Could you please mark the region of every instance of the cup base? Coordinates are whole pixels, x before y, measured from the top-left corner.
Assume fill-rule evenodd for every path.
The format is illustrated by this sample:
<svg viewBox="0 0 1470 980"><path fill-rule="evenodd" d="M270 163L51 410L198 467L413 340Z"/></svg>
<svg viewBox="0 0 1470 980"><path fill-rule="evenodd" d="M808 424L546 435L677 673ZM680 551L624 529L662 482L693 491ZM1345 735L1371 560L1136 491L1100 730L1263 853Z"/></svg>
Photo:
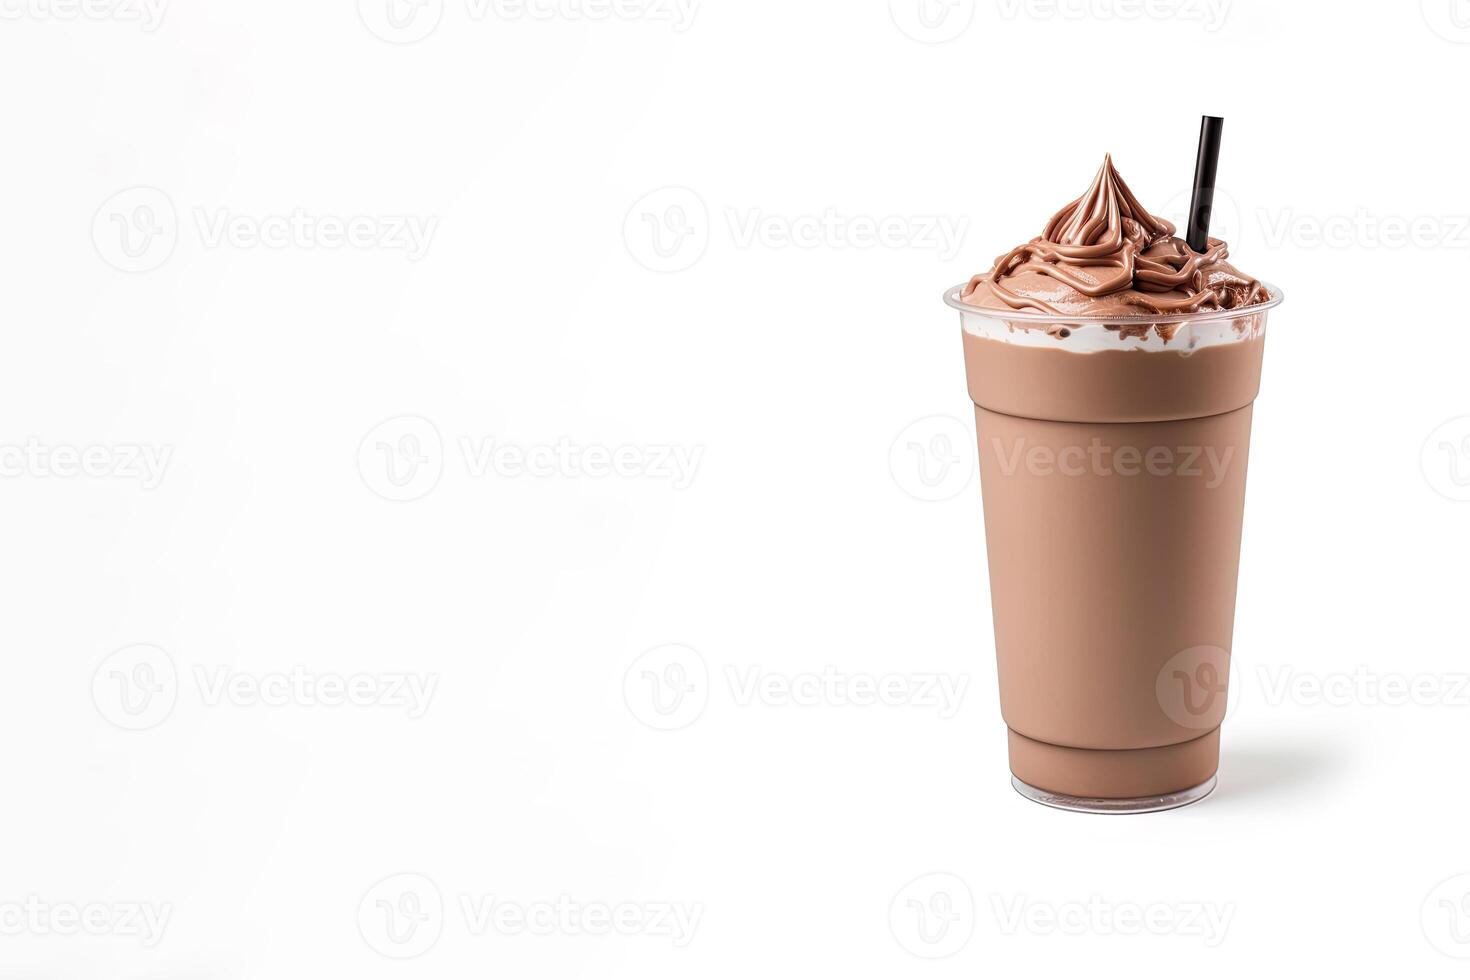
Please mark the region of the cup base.
<svg viewBox="0 0 1470 980"><path fill-rule="evenodd" d="M1114 799L1069 796L1034 787L1012 775L1012 785L1021 796L1046 806L1069 811L1099 814L1132 814L1164 811L1189 805L1201 801L1215 789L1218 777L1212 776L1202 784L1180 791L1161 795Z"/></svg>
<svg viewBox="0 0 1470 980"><path fill-rule="evenodd" d="M1131 800L1173 796L1205 784L1219 768L1219 728L1190 741L1135 749L1093 749L1054 744L1030 738L1012 730L1008 733L1010 772L1023 784L1065 799Z"/></svg>

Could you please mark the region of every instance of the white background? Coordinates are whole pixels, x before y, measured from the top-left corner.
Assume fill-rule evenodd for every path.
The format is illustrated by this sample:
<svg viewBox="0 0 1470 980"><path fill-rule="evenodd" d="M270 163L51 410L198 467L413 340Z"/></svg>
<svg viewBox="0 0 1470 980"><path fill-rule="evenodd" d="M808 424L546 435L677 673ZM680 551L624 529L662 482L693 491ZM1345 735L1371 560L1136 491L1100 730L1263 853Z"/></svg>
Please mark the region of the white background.
<svg viewBox="0 0 1470 980"><path fill-rule="evenodd" d="M22 977L377 977L1006 976L1021 972L1234 977L1255 966L1462 977L1470 939L1467 837L1464 557L1470 533L1470 401L1464 284L1470 250L1460 98L1470 67L1470 10L1464 2L1179 4L1053 6L960 0L828 3L626 0L615 13L435 0L390 22L385 0L182 2L143 22L136 7L0 0L0 80L4 83L0 266L4 805L0 807L0 970ZM984 545L957 325L939 295L1027 237L1088 184L1106 150L1145 204L1179 219L1203 111L1226 116L1218 226L1242 269L1283 286L1256 414L1235 649L1238 669L1218 791L1202 805L1163 815L1098 819L1042 809L1011 791L996 696ZM896 677L904 703L859 705L830 688L791 704L778 689L830 668L851 682ZM953 715L916 693L932 674L963 687ZM407 216L433 231L411 255L395 228ZM433 685L427 703L404 702L402 675ZM590 935L601 909L633 934ZM130 923L140 907L167 919L160 933ZM692 930L662 924L666 907L698 918ZM363 685L353 703L332 703L333 683ZM926 231L938 221L963 233L950 248ZM892 238L875 245L862 229L883 218ZM624 446L620 475L596 461Z"/></svg>

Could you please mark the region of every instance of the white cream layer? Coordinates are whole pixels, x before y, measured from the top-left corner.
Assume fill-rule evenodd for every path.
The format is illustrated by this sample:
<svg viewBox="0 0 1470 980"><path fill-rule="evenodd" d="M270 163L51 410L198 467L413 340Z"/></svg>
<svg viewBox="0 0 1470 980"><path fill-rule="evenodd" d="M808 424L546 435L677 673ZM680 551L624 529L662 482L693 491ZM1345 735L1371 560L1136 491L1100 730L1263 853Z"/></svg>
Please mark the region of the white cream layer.
<svg viewBox="0 0 1470 980"><path fill-rule="evenodd" d="M1265 329L1266 314L1263 310L1243 317L1230 317L1212 313L1196 321L1177 322L1163 325L1165 331L1173 328L1172 336L1167 342L1153 326L1142 336L1123 336L1116 327L1099 323L1068 323L1062 318L1042 324L1006 320L993 315L961 311L962 326L965 331L984 338L1010 344L1086 353L1114 350L1175 351L1187 353L1201 348L1238 342L1262 335ZM1058 336L1062 328L1069 334L1065 337ZM1146 318L1139 318L1139 324L1148 322Z"/></svg>

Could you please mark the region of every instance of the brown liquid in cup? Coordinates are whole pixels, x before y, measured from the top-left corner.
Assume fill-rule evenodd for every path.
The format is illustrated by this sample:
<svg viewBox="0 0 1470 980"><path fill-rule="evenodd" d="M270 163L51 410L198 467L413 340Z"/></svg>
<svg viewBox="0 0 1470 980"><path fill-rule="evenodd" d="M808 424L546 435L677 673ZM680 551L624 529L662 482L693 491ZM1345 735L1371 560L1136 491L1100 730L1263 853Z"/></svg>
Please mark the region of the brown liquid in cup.
<svg viewBox="0 0 1470 980"><path fill-rule="evenodd" d="M1124 350L1084 353L1007 343L963 333L969 392L974 400L1003 718L1009 729L1012 773L1030 786L1068 796L1122 799L1176 793L1208 781L1217 770L1232 637L1252 404L1259 387L1264 335L1189 352Z"/></svg>

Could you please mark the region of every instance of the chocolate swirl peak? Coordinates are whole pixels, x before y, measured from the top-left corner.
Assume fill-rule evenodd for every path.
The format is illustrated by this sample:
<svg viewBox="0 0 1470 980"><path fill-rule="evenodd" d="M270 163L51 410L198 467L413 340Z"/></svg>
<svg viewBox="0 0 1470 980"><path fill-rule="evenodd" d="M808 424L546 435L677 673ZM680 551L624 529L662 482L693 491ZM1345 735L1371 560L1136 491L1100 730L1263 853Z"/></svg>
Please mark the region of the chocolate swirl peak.
<svg viewBox="0 0 1470 980"><path fill-rule="evenodd" d="M1088 191L1052 217L1042 235L1000 257L990 271L974 277L963 292L962 301L981 307L1093 316L1122 316L1227 310L1267 301L1269 293L1259 281L1246 277L1225 261L1228 255L1226 242L1210 237L1207 252L1195 253L1175 233L1174 225L1147 212L1121 178L1108 155Z"/></svg>

